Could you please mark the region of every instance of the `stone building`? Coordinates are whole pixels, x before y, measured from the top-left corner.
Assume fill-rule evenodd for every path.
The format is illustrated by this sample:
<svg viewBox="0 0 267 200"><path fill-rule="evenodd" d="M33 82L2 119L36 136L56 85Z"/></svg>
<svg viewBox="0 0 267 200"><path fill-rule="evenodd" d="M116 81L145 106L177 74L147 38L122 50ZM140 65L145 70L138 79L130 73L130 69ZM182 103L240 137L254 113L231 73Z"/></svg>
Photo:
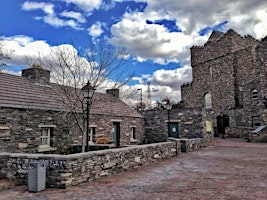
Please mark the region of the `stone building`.
<svg viewBox="0 0 267 200"><path fill-rule="evenodd" d="M267 36L261 40L257 40L250 36L241 36L233 30L230 30L225 33L214 31L207 42L202 46L195 46L191 47L191 58L192 74L193 78L192 82L183 84L181 90L182 101L186 108L201 108L212 121L212 126L217 133L234 137L247 137L246 133L251 129L256 129L260 126L262 131L267 123L267 69Z"/></svg>
<svg viewBox="0 0 267 200"><path fill-rule="evenodd" d="M81 132L76 119L81 120L85 116L81 110L77 112L78 118L74 117L73 112L66 106L65 101L60 94L58 87L66 87L50 83L50 71L45 70L37 66L22 71L22 76L18 76L2 73L0 73L0 152L47 152L56 150L67 145L81 145L85 137ZM109 142L122 145L138 144L143 142L144 123L144 119L142 115L119 99L119 90L113 89L107 90L106 94L95 92L92 101L89 120L89 136L88 141L90 145L94 144L98 138L108 138ZM71 100L79 106L80 102L76 99ZM79 88L75 92L82 93Z"/></svg>

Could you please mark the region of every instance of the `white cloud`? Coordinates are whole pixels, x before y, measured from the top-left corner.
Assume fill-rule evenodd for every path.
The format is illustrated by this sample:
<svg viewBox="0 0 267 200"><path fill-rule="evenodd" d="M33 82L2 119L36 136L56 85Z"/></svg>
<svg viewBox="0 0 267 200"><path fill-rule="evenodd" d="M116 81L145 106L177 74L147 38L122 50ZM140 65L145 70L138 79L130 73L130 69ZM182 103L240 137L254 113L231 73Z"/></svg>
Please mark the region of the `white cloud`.
<svg viewBox="0 0 267 200"><path fill-rule="evenodd" d="M191 68L189 67L181 67L183 68L179 68L172 70L167 70L161 69L154 72L152 76L151 81L159 85L171 87L173 89L175 89L179 87L185 82L192 79L191 70Z"/></svg>
<svg viewBox="0 0 267 200"><path fill-rule="evenodd" d="M189 60L190 54L189 50L192 45L201 45L207 41L208 35L200 36L198 32L208 26L212 27L226 21L229 21L224 30L232 28L241 34L249 34L257 38L267 35L267 20L266 22L267 2L264 0L258 0L257 2L238 0L239 1L225 0L220 1L206 0L200 1L190 0L181 2L171 0L161 1L147 0L148 4L144 12L139 12L135 11L130 13L125 13L121 20L112 26L111 31L113 36L110 41L115 45L124 47L140 62L151 60L160 64L166 64L170 62L182 62ZM147 24L146 20L154 21L163 19L174 20L182 32L171 32L162 25L154 24Z"/></svg>
<svg viewBox="0 0 267 200"><path fill-rule="evenodd" d="M89 13L93 11L94 9L98 10L100 8L102 1L103 0L90 0L92 1L86 0L61 0L64 1L67 3L72 3L78 6L80 9L85 11Z"/></svg>
<svg viewBox="0 0 267 200"><path fill-rule="evenodd" d="M13 52L10 57L11 57L11 59L6 61L6 63L12 65L25 66L25 58L27 57L34 60L34 59L38 59L38 58L40 54L44 55L48 55L50 51L50 47L47 43L47 42L42 40L36 41L33 40L33 38L27 36L19 35L18 36L8 37L3 38L3 42L7 49L14 51Z"/></svg>
<svg viewBox="0 0 267 200"><path fill-rule="evenodd" d="M41 18L45 23L46 23L50 25L58 28L61 27L70 27L77 30L81 30L83 29L80 24L73 20L65 20L57 17L53 15L48 15Z"/></svg>
<svg viewBox="0 0 267 200"><path fill-rule="evenodd" d="M39 20L41 20L48 24L57 28L62 27L70 27L77 30L81 30L83 29L81 25L81 23L83 23L87 21L85 19L80 13L76 12L69 12L65 11L61 13L61 16L66 17L71 19L66 20L58 17L54 10L54 5L50 3L38 2L33 2L25 1L22 6L22 10L28 11L37 10L42 10L46 14L43 16L35 16L34 19Z"/></svg>
<svg viewBox="0 0 267 200"><path fill-rule="evenodd" d="M190 64L190 47L194 45L203 45L208 39L210 32L206 35L200 37L199 32L205 28L209 27L213 27L223 22L227 22L225 26L220 28L223 31L233 29L242 35L249 34L258 39L267 35L267 0L248 1L238 0L234 1L230 0L223 0L219 1L209 0L204 0L198 1L194 0L180 1L167 0L161 1L147 0L147 6L143 12L133 11L126 12L119 22L113 25L111 28L112 37L110 41L115 45L125 47L135 58L139 62L150 60L155 63L164 64L171 62L182 64L182 67L175 70L158 70L148 77L140 76L133 79L139 82L140 86L145 86L147 79L155 84L154 92L152 92L152 97L172 96L174 94L173 98L180 99L180 85L185 82L189 82L192 78ZM148 24L146 20L154 21L164 19L175 21L176 25L180 28L182 32L171 32L162 25L156 24Z"/></svg>
<svg viewBox="0 0 267 200"><path fill-rule="evenodd" d="M132 55L136 56L137 60L141 62L148 60L152 60L157 63L162 64L167 64L170 62L179 62L188 59L190 47L194 44L202 44L207 40L207 36L202 37L195 33L189 35L179 32L169 32L164 26L155 24L147 24L145 14L138 12L140 13L136 13L126 14L122 20L116 24L112 26L111 31L114 37L110 40L114 45L125 47Z"/></svg>
<svg viewBox="0 0 267 200"><path fill-rule="evenodd" d="M181 99L180 88L180 87L183 83L188 82L192 80L192 73L191 68L188 64L183 67L172 70L167 70L163 69L157 70L151 75L145 74L147 75L143 75L140 77L134 77L134 81L135 80L140 82L135 86L138 87L143 88L144 94L145 97L147 94L147 82L151 82L151 94L152 100L155 100L167 97L173 100L177 101Z"/></svg>
<svg viewBox="0 0 267 200"><path fill-rule="evenodd" d="M95 22L91 27L87 29L90 36L91 35L92 37L96 37L99 36L104 32L102 28L103 23L102 25L102 23L98 21L99 22Z"/></svg>
<svg viewBox="0 0 267 200"><path fill-rule="evenodd" d="M77 22L81 23L85 23L86 21L86 19L81 13L72 11L63 11L63 12L59 14L63 17L75 19Z"/></svg>
<svg viewBox="0 0 267 200"><path fill-rule="evenodd" d="M54 5L50 3L40 2L31 2L28 1L24 2L22 6L22 10L28 11L41 9L44 12L49 15L53 15L54 13Z"/></svg>

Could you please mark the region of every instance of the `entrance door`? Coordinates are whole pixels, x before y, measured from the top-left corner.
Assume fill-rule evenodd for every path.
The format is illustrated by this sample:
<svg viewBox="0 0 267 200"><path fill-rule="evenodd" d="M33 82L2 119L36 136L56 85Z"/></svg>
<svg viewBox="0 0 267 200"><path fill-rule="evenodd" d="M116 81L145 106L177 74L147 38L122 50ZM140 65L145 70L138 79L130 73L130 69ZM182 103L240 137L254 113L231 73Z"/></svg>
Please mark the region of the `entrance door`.
<svg viewBox="0 0 267 200"><path fill-rule="evenodd" d="M225 128L229 126L229 116L225 115L226 114L222 114L218 116L217 117L217 130L218 134L222 136L222 138L225 138Z"/></svg>
<svg viewBox="0 0 267 200"><path fill-rule="evenodd" d="M179 132L178 123L174 122L170 122L169 125L169 137L179 138Z"/></svg>
<svg viewBox="0 0 267 200"><path fill-rule="evenodd" d="M117 148L118 147L120 146L120 123L118 122L113 122L113 142Z"/></svg>

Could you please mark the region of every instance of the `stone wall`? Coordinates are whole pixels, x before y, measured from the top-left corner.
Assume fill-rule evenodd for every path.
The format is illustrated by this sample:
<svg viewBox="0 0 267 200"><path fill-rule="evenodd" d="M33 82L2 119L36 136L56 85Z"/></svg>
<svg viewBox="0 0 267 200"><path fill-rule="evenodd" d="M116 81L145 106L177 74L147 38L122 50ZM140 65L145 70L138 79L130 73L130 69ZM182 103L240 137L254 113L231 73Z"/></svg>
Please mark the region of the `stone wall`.
<svg viewBox="0 0 267 200"><path fill-rule="evenodd" d="M170 121L178 124L179 133L179 137L192 138L203 137L203 128L202 115L201 110L197 109L172 109L170 112ZM168 137L168 110L148 110L143 113L145 117L145 127L146 125L145 139L147 143L166 141Z"/></svg>
<svg viewBox="0 0 267 200"><path fill-rule="evenodd" d="M39 161L37 162L45 163L46 167L46 175L47 187L66 188L70 186L77 185L83 182L86 182L98 179L102 177L111 175L126 170L158 161L179 155L181 152L181 144L179 139L175 141L162 143L144 145L140 145L129 147L115 149L105 150L67 155L29 154L0 153L0 178L7 178L15 181L19 184L27 184L28 170L29 163Z"/></svg>
<svg viewBox="0 0 267 200"><path fill-rule="evenodd" d="M262 103L261 101L262 107L263 108L261 111L263 121L264 119L265 126L267 123L267 49L267 35L261 42L258 46L256 50L258 54L258 57L257 62L259 68L260 76L259 78L260 80L259 88L262 99Z"/></svg>
<svg viewBox="0 0 267 200"><path fill-rule="evenodd" d="M250 131L246 134L248 135L247 140L250 142L262 142L267 143L267 126L264 127L263 125L263 128L261 130L257 131L257 130Z"/></svg>
<svg viewBox="0 0 267 200"><path fill-rule="evenodd" d="M196 66L201 63L220 57L222 57L228 54L242 49L248 46L252 46L257 44L256 40L250 36L242 37L232 30L229 30L224 36L217 39L216 41L210 42L209 41L203 46L197 47L199 46L193 46L191 49L191 64L193 67ZM213 44L216 43L216 45Z"/></svg>
<svg viewBox="0 0 267 200"><path fill-rule="evenodd" d="M181 143L181 152L190 152L198 150L203 148L209 146L210 143L205 140L201 138L197 138L191 139L182 138L180 139Z"/></svg>
<svg viewBox="0 0 267 200"><path fill-rule="evenodd" d="M82 143L82 134L71 115L66 115L66 113L60 112L40 110L0 108L0 152L15 152L36 153L41 143L41 132L43 126L50 127L52 128L50 146L55 147L66 144L69 145L78 145ZM111 143L113 140L112 126L115 121L120 122L120 136L121 134L120 143L122 145L129 145L133 143L131 139L131 127L136 127L136 139L134 140L134 144L138 144L143 142L144 124L143 118L129 117L119 117L107 115L90 115L90 125L96 129L95 140L100 137L107 137Z"/></svg>
<svg viewBox="0 0 267 200"><path fill-rule="evenodd" d="M181 92L182 100L186 108L203 108L203 112L210 112L211 120L215 128L217 125L216 117L223 113L229 117L230 127L234 128L241 127L252 127L252 120L253 116L261 116L262 123L266 125L267 113L267 92L266 94L267 82L266 75L267 75L266 38L260 42L249 36L242 37L232 30L230 30L217 38L208 41L204 46L191 48L191 59L193 79L191 83L185 83L181 88ZM205 94L211 94L212 106L210 109L205 108ZM259 100L252 99L251 92L253 89L257 89L259 93ZM236 136L231 133L234 137L247 134L237 132ZM255 49L257 45L258 57ZM264 105L265 101L264 98L266 98L266 106Z"/></svg>

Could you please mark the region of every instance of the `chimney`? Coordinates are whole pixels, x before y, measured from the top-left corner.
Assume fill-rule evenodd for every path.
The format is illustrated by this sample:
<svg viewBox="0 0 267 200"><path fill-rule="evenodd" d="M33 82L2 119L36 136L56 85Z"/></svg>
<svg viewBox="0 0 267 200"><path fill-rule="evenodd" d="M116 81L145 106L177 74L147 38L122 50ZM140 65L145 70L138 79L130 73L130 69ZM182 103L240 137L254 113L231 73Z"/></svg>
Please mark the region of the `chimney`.
<svg viewBox="0 0 267 200"><path fill-rule="evenodd" d="M43 69L40 65L35 64L30 68L22 70L22 76L27 78L31 80L36 83L43 84L48 84L50 81L50 71L48 70Z"/></svg>
<svg viewBox="0 0 267 200"><path fill-rule="evenodd" d="M106 94L112 95L114 97L119 98L119 89L107 89L106 92Z"/></svg>

